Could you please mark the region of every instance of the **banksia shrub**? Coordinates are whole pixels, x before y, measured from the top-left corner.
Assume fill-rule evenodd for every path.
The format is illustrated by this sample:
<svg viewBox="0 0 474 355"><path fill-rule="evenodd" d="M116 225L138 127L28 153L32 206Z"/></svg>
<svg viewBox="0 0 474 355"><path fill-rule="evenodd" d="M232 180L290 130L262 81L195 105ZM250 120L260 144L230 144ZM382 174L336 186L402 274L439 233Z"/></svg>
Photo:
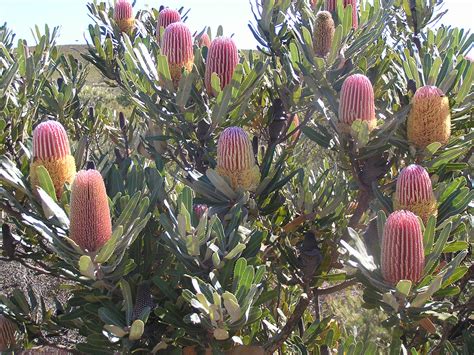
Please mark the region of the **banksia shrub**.
<svg viewBox="0 0 474 355"><path fill-rule="evenodd" d="M413 283L419 281L422 276L424 265L424 258L423 237L419 220L417 216L409 211L402 210L393 212L387 219L383 232L381 262L381 269L383 277L390 284L395 285L401 280L411 280Z"/></svg>
<svg viewBox="0 0 474 355"><path fill-rule="evenodd" d="M347 5L352 5L352 27L357 30L358 26L357 0L343 0L344 9ZM327 0L326 5L326 9L331 12L335 12L337 8L337 0Z"/></svg>
<svg viewBox="0 0 474 355"><path fill-rule="evenodd" d="M90 169L88 170L82 170L78 172L72 186L71 196L70 217L70 237L84 250L91 252L95 252L109 240L112 233L112 227L107 195L104 183L101 174L96 170Z"/></svg>
<svg viewBox="0 0 474 355"><path fill-rule="evenodd" d="M33 131L33 161L30 168L30 176L31 184L34 190L39 184L39 179L37 173L38 166L42 166L48 171L54 186L56 194L58 198L62 195L63 189L65 183L71 184L74 178L76 171L74 158L70 153L70 148L67 134L63 126L57 121L48 120L39 124Z"/></svg>
<svg viewBox="0 0 474 355"><path fill-rule="evenodd" d="M407 131L408 141L417 147L422 149L435 142L439 142L445 144L449 139L451 131L451 121L449 104L449 100L440 89L434 86L425 86L417 89L412 101L412 106L407 123Z"/></svg>
<svg viewBox="0 0 474 355"><path fill-rule="evenodd" d="M346 132L350 131L350 127L355 120L359 119L367 122L370 131L376 126L376 123L374 97L374 93L372 85L369 79L365 75L359 74L354 74L345 79L340 93L339 114L339 127L341 131Z"/></svg>
<svg viewBox="0 0 474 355"><path fill-rule="evenodd" d="M117 24L122 32L130 33L134 26L135 21L133 17L133 12L131 3L127 0L118 0L115 5L114 10L114 18Z"/></svg>
<svg viewBox="0 0 474 355"><path fill-rule="evenodd" d="M232 38L224 37L217 37L212 42L209 48L206 62L205 83L208 93L214 95L212 91L211 81L212 73L216 73L220 80L220 84L221 90L230 83L235 69L239 61L237 46L236 45Z"/></svg>
<svg viewBox="0 0 474 355"><path fill-rule="evenodd" d="M4 316L0 314L0 352L6 351L15 347L16 343L16 339L15 334L17 330L16 324L12 321Z"/></svg>
<svg viewBox="0 0 474 355"><path fill-rule="evenodd" d="M327 11L321 11L317 13L314 28L314 32L313 43L315 55L319 57L324 57L330 52L335 31L335 25L331 13Z"/></svg>
<svg viewBox="0 0 474 355"><path fill-rule="evenodd" d="M204 47L204 46L209 48L211 44L211 41L208 34L207 33L203 33L198 39L198 46L200 47Z"/></svg>
<svg viewBox="0 0 474 355"><path fill-rule="evenodd" d="M397 210L407 210L412 212L421 218L426 223L431 215L435 215L437 210L436 201L433 193L431 181L428 173L423 167L413 164L403 168L398 177L394 201L394 208Z"/></svg>
<svg viewBox="0 0 474 355"><path fill-rule="evenodd" d="M180 13L176 10L168 8L166 8L159 12L158 21L156 29L156 35L158 40L160 40L160 31L162 27L165 29L172 23L180 22L181 18Z"/></svg>
<svg viewBox="0 0 474 355"><path fill-rule="evenodd" d="M169 25L165 30L162 46L162 53L167 56L170 70L171 76L176 87L181 77L181 73L183 68L188 72L192 71L193 63L194 60L192 35L188 27L183 23L177 22Z"/></svg>
<svg viewBox="0 0 474 355"><path fill-rule="evenodd" d="M217 149L217 172L222 176L228 177L233 188L241 188L245 190L253 190L258 186L260 179L260 174L258 166L255 163L251 142L246 132L242 129L238 127L229 127L224 130L219 137Z"/></svg>

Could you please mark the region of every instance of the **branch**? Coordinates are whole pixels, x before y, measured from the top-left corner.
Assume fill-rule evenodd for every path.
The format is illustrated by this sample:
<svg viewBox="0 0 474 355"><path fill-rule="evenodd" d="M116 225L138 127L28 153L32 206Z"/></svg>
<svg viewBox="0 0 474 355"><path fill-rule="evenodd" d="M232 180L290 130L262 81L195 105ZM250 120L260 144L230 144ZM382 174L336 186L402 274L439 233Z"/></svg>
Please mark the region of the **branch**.
<svg viewBox="0 0 474 355"><path fill-rule="evenodd" d="M292 315L287 321L284 327L273 337L264 345L265 351L268 354L273 354L277 350L281 348L283 344L293 331L302 317L310 302L312 291L308 285L304 285L304 290L305 292L301 295L297 305L296 305Z"/></svg>

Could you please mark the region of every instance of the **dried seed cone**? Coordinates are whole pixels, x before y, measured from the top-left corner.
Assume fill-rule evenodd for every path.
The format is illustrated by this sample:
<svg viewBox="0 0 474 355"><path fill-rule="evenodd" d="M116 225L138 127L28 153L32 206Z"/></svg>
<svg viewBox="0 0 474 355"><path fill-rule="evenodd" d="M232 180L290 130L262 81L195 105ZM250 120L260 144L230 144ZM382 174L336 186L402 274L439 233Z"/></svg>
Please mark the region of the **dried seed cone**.
<svg viewBox="0 0 474 355"><path fill-rule="evenodd" d="M217 37L212 42L209 49L206 62L205 81L206 88L209 94L215 95L212 89L211 82L212 73L216 73L220 80L220 87L222 89L230 83L235 69L239 61L237 47L232 38L224 37Z"/></svg>
<svg viewBox="0 0 474 355"><path fill-rule="evenodd" d="M357 30L358 26L357 5L357 0L343 0L344 9L347 5L352 5L352 27ZM337 8L337 0L327 0L326 5L326 9L331 12L335 12Z"/></svg>
<svg viewBox="0 0 474 355"><path fill-rule="evenodd" d="M371 82L365 75L359 74L354 74L345 79L340 93L339 114L339 131L348 133L352 124L355 120L359 119L368 123L369 130L375 129L376 124L374 94L373 88Z"/></svg>
<svg viewBox="0 0 474 355"><path fill-rule="evenodd" d="M133 12L131 3L127 0L118 0L114 8L114 18L122 32L130 33L134 27L135 21L133 17Z"/></svg>
<svg viewBox="0 0 474 355"><path fill-rule="evenodd" d="M38 166L44 166L48 172L54 185L55 191L58 198L62 195L63 189L65 183L71 184L74 178L76 171L74 158L70 153L70 148L68 138L64 127L57 121L48 120L39 124L33 131L33 161L30 168L30 181L34 191L39 184L37 172Z"/></svg>
<svg viewBox="0 0 474 355"><path fill-rule="evenodd" d="M15 334L17 330L16 324L12 321L4 316L0 314L0 352L6 351L15 347L16 343L16 339Z"/></svg>
<svg viewBox="0 0 474 355"><path fill-rule="evenodd" d="M160 30L162 26L165 30L171 23L179 22L181 21L181 17L179 12L173 9L168 8L164 8L159 14L158 21L156 31L156 35L158 40L160 40Z"/></svg>
<svg viewBox="0 0 474 355"><path fill-rule="evenodd" d="M313 43L315 55L319 57L324 57L330 52L335 31L335 25L330 12L326 11L321 11L317 13L316 18L314 29L314 34Z"/></svg>
<svg viewBox="0 0 474 355"><path fill-rule="evenodd" d="M436 215L437 211L437 203L433 193L431 181L428 173L423 167L413 164L408 166L401 171L397 180L396 190L394 200L394 208L397 210L407 210L412 212L418 216L426 223L431 215Z"/></svg>
<svg viewBox="0 0 474 355"><path fill-rule="evenodd" d="M434 86L425 86L418 89L413 97L412 106L407 122L407 134L409 142L419 148L423 149L432 143L437 142L444 144L448 142L451 132L451 120L449 103L448 99L440 89Z"/></svg>
<svg viewBox="0 0 474 355"><path fill-rule="evenodd" d="M209 48L211 44L211 41L208 34L207 33L203 33L198 39L198 46L200 47L204 47L204 46Z"/></svg>
<svg viewBox="0 0 474 355"><path fill-rule="evenodd" d="M257 187L260 181L260 172L258 167L255 163L251 142L246 132L242 129L238 127L229 127L224 130L219 137L217 149L217 172L222 176L229 178L233 188L240 188L252 191Z"/></svg>
<svg viewBox="0 0 474 355"><path fill-rule="evenodd" d="M166 27L163 39L162 50L163 54L167 56L170 70L171 76L176 87L179 82L183 68L188 72L192 72L193 63L194 59L192 35L188 27L183 22L175 22Z"/></svg>
<svg viewBox="0 0 474 355"><path fill-rule="evenodd" d="M413 282L418 282L422 276L424 265L424 258L423 237L419 220L416 215L409 211L402 210L393 212L387 219L384 229L382 242L381 265L381 269L383 277L388 283L395 285L401 280L410 280Z"/></svg>
<svg viewBox="0 0 474 355"><path fill-rule="evenodd" d="M112 228L107 195L106 190L101 174L96 170L91 169L89 170L82 170L78 172L72 186L71 196L70 217L70 236L81 248L90 252L95 252L109 240L112 233Z"/></svg>

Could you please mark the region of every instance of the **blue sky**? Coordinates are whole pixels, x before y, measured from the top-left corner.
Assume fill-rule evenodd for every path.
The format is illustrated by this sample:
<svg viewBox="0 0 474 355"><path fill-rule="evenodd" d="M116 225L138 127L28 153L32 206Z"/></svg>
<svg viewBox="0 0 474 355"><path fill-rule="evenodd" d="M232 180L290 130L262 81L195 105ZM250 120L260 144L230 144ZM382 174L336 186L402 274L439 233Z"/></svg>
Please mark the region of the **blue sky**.
<svg viewBox="0 0 474 355"><path fill-rule="evenodd" d="M34 44L31 29L36 23L42 27L46 22L51 26L61 26L59 44L80 44L85 43L84 34L90 20L87 14L86 5L88 1L82 0L0 0L0 23L6 22L17 34L17 38L26 38L29 44ZM136 8L142 8L148 6L158 7L162 4L174 8L180 7L191 8L190 16L187 22L192 30L201 30L205 25L210 26L214 32L219 24L223 25L225 34L235 33L235 39L239 48L254 48L256 43L247 26L249 20L253 19L248 0L137 0ZM443 18L442 23L454 25L474 30L474 0L445 0L445 8L449 10L447 15Z"/></svg>

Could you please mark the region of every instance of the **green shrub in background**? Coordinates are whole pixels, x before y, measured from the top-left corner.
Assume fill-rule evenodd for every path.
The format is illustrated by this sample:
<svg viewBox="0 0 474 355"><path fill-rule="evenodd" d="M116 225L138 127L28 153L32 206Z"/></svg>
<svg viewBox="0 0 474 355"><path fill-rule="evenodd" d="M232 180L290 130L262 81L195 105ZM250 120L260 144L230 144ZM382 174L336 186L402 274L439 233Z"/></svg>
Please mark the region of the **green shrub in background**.
<svg viewBox="0 0 474 355"><path fill-rule="evenodd" d="M134 9L133 29L119 30L125 14L97 0L87 6L93 22L89 27L88 49L83 61L60 52L55 43L57 29L35 30L37 43L32 49L21 39L17 43L6 25L0 28L0 123L2 235L3 262L13 261L62 281L69 297L51 308L31 290L0 294L0 314L18 327L16 342L7 341L11 349L43 345L65 348L51 338L74 329L80 336L66 347L71 351L102 354L119 353L290 353L468 353L472 347L470 317L472 305L472 260L470 255L472 228L472 110L474 66L465 56L472 47L474 36L461 29L441 26L437 31L429 26L441 16L442 1L377 0L373 2L319 1L261 0L251 3L254 17L249 26L258 43L258 51L240 51L237 64L209 76L206 90L206 68L213 59L227 63L228 57L213 57L212 50L196 41L191 49L188 36L164 27L166 11ZM104 181L108 202L94 203L103 192L98 182L79 181L55 195L56 169L36 168L38 186L30 186L30 165L44 141L34 142L33 128L46 119L58 120L67 131L77 170L98 169ZM397 219L395 197L400 170L411 164L419 164L430 175L432 188L415 180L403 192L413 205L432 193L438 207L427 216ZM94 240L110 215L111 228L92 251L74 241L69 227L82 228L82 238ZM111 90L86 86L88 68L97 70ZM315 24L319 10L329 10L334 22L333 31ZM195 38L205 33L211 38L227 35L221 26L214 33L204 25ZM233 178L246 179L254 163L257 168L251 178L255 186L236 184ZM218 140L224 130L236 126L248 131ZM332 44L321 53L317 39L329 36ZM422 94L426 85L437 87L436 96ZM167 38L174 38L177 48L164 50ZM416 259L410 247L418 234ZM179 15L184 24L189 13L180 8ZM422 133L406 134L415 125ZM434 133L443 127L444 140ZM420 135L427 144L417 144Z"/></svg>

